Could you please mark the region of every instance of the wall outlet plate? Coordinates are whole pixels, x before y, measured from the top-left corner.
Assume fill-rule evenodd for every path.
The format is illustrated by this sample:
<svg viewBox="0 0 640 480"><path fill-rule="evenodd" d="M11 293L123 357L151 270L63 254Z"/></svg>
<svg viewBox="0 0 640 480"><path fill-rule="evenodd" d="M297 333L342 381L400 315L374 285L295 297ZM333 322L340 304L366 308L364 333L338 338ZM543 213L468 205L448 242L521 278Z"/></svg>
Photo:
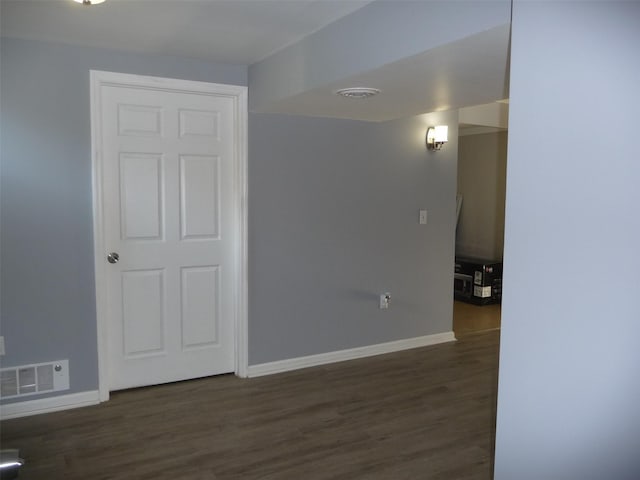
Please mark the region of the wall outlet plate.
<svg viewBox="0 0 640 480"><path fill-rule="evenodd" d="M389 292L381 294L380 293L379 304L379 308L382 309L388 309L390 305L391 296Z"/></svg>
<svg viewBox="0 0 640 480"><path fill-rule="evenodd" d="M428 214L427 210L420 210L419 215L419 224L424 225L426 225L427 224Z"/></svg>
<svg viewBox="0 0 640 480"><path fill-rule="evenodd" d="M4 337L2 336L0 336L0 355L5 355L5 346Z"/></svg>

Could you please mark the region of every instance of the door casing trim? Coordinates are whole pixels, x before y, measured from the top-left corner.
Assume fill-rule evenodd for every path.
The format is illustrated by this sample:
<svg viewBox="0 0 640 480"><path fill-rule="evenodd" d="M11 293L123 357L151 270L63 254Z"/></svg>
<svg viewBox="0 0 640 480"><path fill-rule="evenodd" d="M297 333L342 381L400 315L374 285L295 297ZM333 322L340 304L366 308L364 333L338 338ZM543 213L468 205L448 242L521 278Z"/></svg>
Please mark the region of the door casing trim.
<svg viewBox="0 0 640 480"><path fill-rule="evenodd" d="M96 306L99 398L101 402L109 400L108 324L107 311L106 278L107 272L105 259L103 194L102 187L103 176L102 141L101 136L102 124L101 88L105 86L129 87L171 92L221 96L232 98L234 106L234 191L233 212L235 236L239 240L234 251L235 282L234 289L234 339L235 361L234 373L240 377L246 377L248 372L248 230L247 135L247 87L203 82L91 70L90 75L91 136L93 216L94 258Z"/></svg>

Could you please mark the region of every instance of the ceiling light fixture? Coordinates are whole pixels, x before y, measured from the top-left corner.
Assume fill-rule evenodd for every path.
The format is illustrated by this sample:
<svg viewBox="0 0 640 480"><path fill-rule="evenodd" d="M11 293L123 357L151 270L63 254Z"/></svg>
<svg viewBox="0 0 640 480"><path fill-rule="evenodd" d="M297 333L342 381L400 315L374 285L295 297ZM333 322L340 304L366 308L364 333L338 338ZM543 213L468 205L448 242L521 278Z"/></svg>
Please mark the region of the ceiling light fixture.
<svg viewBox="0 0 640 480"><path fill-rule="evenodd" d="M440 125L442 126L428 127L426 135L426 145L429 150L440 150L444 144L448 141L448 126L444 125Z"/></svg>
<svg viewBox="0 0 640 480"><path fill-rule="evenodd" d="M343 97L348 98L359 99L363 99L371 97L380 93L382 91L376 88L364 87L352 87L336 90L334 93Z"/></svg>
<svg viewBox="0 0 640 480"><path fill-rule="evenodd" d="M77 3L78 3L89 6L94 5L100 4L104 2L106 0L73 0Z"/></svg>

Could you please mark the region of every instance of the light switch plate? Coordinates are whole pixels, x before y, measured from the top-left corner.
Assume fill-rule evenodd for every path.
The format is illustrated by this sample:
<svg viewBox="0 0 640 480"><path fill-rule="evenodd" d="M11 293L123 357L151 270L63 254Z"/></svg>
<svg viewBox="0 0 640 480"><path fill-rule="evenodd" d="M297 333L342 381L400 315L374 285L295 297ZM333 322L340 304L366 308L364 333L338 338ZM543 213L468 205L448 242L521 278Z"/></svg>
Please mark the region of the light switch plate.
<svg viewBox="0 0 640 480"><path fill-rule="evenodd" d="M419 221L420 224L422 225L426 225L427 223L428 214L427 210L420 210Z"/></svg>
<svg viewBox="0 0 640 480"><path fill-rule="evenodd" d="M2 336L0 336L0 355L5 355L5 346L4 337Z"/></svg>

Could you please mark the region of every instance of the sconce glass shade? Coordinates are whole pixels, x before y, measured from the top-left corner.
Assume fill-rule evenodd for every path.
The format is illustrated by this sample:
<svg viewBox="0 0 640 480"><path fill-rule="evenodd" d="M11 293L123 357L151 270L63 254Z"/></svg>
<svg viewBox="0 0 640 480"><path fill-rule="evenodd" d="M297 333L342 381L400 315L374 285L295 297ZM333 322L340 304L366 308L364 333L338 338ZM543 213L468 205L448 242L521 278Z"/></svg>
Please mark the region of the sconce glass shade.
<svg viewBox="0 0 640 480"><path fill-rule="evenodd" d="M441 146L448 141L448 126L444 125L440 125L442 126L429 127L427 131L426 140L427 147L431 150L439 150L443 147Z"/></svg>

